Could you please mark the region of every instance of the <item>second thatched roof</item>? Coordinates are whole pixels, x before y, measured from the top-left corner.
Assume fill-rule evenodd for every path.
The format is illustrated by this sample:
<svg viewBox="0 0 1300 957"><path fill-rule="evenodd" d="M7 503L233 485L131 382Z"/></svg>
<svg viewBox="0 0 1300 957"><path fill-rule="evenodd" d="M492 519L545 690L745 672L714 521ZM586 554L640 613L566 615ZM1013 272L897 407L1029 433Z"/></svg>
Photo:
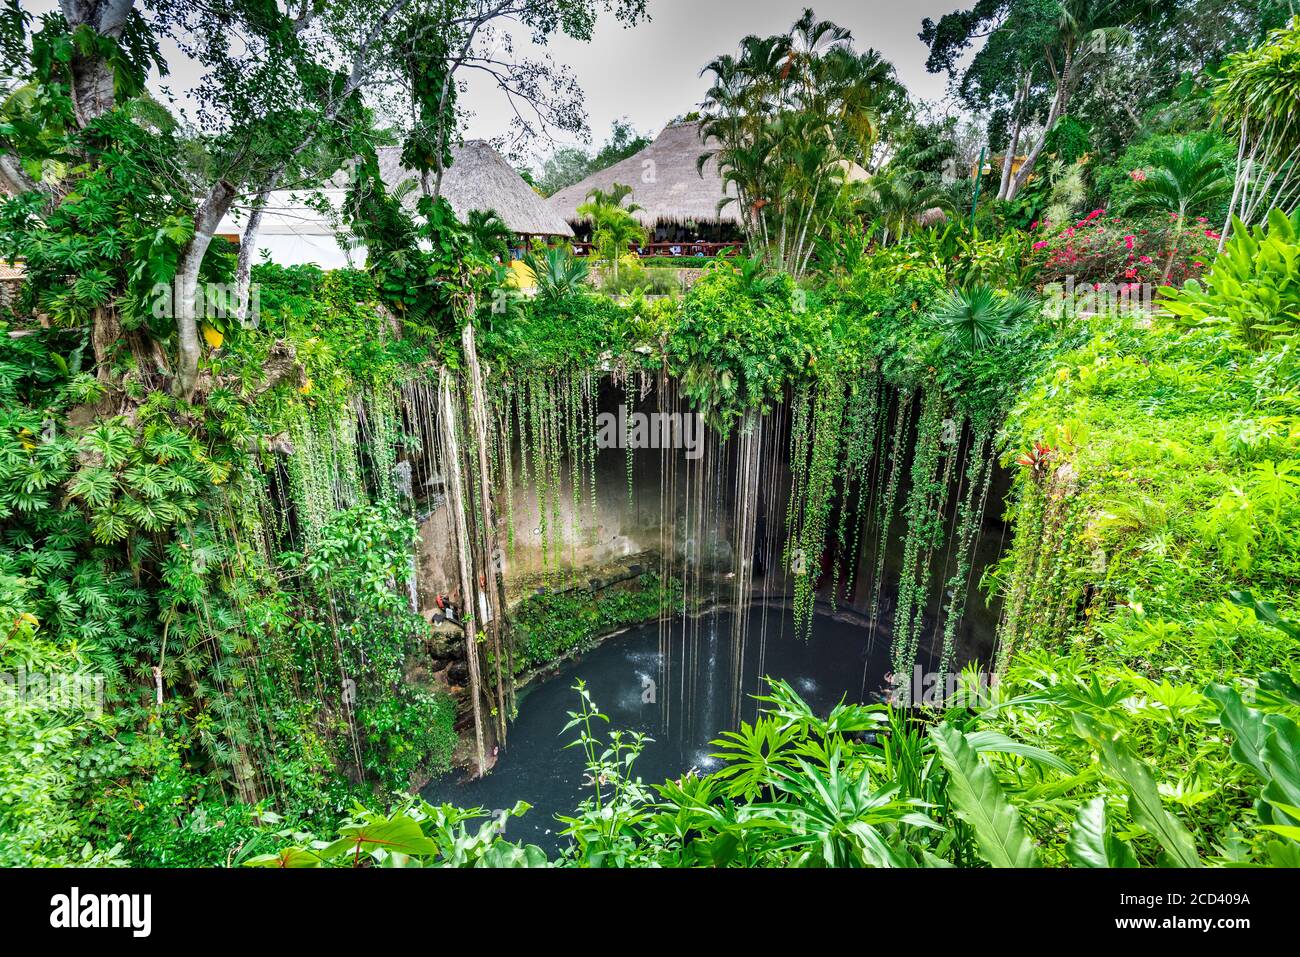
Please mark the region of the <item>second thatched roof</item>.
<svg viewBox="0 0 1300 957"><path fill-rule="evenodd" d="M645 227L660 224L739 224L739 211L734 201L719 211L719 203L725 195L734 196L734 189L727 188L712 158L697 172L697 160L707 149L701 138L700 122L687 122L665 128L653 142L643 150L556 193L546 201L552 211L569 223L582 222L576 208L583 204L591 190L598 188L608 192L616 182L629 186L634 190L626 202L642 206L634 215Z"/></svg>
<svg viewBox="0 0 1300 957"><path fill-rule="evenodd" d="M557 215L489 143L483 140L471 140L452 148L453 162L444 172L440 195L446 198L459 219L463 222L471 210L495 211L512 232L529 235L573 236L573 231L565 220ZM380 148L378 157L381 175L390 192L406 180L418 178L418 174L401 164L399 147ZM406 202L413 207L421 194L418 189L407 193Z"/></svg>

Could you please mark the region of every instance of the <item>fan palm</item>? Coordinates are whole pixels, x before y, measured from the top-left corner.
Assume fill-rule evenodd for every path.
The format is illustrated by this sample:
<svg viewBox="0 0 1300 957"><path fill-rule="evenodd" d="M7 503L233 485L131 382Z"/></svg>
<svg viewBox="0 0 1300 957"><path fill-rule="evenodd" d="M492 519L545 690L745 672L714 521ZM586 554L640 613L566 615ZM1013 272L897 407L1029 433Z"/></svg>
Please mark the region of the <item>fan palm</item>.
<svg viewBox="0 0 1300 957"><path fill-rule="evenodd" d="M1025 295L1009 293L981 284L967 288L951 290L938 303L931 314L933 322L966 352L973 353L989 348L1014 330L1016 323L1033 309L1035 301Z"/></svg>
<svg viewBox="0 0 1300 957"><path fill-rule="evenodd" d="M574 257L567 249L559 246L548 248L542 255L530 250L520 259L534 275L537 291L537 299L545 303L555 304L578 294L586 282L589 274L589 267L587 261Z"/></svg>

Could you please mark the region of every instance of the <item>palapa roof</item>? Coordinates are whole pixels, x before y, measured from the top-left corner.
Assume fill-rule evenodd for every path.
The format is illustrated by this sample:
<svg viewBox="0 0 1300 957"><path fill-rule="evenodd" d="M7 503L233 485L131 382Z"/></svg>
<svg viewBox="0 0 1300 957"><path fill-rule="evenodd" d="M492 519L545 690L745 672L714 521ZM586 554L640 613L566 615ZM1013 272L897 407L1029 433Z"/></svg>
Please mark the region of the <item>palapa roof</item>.
<svg viewBox="0 0 1300 957"><path fill-rule="evenodd" d="M576 212L591 190L597 188L608 191L617 183L630 186L633 191L626 202L642 206L633 215L643 225L701 223L719 223L740 224L739 209L734 201L720 211L718 207L724 196L735 196L734 188L725 185L713 157L697 172L697 160L707 149L701 138L700 122L686 122L665 128L651 144L639 152L556 193L546 201L551 210L567 222L576 223L584 219Z"/></svg>
<svg viewBox="0 0 1300 957"><path fill-rule="evenodd" d="M573 236L572 229L562 217L558 216L488 142L480 139L468 141L452 148L453 162L444 172L440 194L446 198L459 219L463 221L471 210L495 211L513 232L523 234ZM381 175L390 193L404 181L418 177L418 173L400 164L401 147L386 147L379 150L378 157ZM405 201L413 208L422 193L417 189L408 194Z"/></svg>

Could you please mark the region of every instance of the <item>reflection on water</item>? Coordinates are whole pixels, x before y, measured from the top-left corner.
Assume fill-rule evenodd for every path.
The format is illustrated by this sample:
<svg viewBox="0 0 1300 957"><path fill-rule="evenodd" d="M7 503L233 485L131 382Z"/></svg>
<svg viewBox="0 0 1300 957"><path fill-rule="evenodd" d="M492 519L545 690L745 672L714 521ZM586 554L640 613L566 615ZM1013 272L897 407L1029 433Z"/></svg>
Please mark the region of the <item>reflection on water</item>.
<svg viewBox="0 0 1300 957"><path fill-rule="evenodd" d="M647 783L658 783L694 768L706 773L718 766L709 743L722 731L755 718L761 675L784 679L819 713L825 713L843 697L852 701L879 700L889 663L889 638L878 633L872 643L865 627L818 615L810 641L796 639L787 610L774 608L753 608L740 662L740 695L734 687L737 656L733 655L730 611L707 615L686 624L675 622L667 639L667 669L655 622L613 637L579 659L562 664L551 677L536 680L520 694L518 717L510 727L509 746L489 776L466 783L456 773L430 783L422 794L429 802L502 810L523 799L533 806L522 819L511 820L506 836L554 851L563 843L554 814L571 812L586 795L582 786L583 754L578 748L564 749L575 733L560 734L578 700L571 688L579 678L585 681L596 705L611 719L604 728L643 732L653 738L637 762L634 773Z"/></svg>

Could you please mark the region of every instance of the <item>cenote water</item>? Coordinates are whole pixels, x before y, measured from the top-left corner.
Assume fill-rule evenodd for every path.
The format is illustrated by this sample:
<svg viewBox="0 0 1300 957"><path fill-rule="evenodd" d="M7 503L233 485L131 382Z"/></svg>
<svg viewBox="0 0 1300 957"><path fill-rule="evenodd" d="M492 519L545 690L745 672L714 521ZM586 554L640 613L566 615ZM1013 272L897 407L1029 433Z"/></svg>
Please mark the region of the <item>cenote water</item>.
<svg viewBox="0 0 1300 957"><path fill-rule="evenodd" d="M554 815L571 813L591 789L583 787L584 754L577 748L565 748L577 732L561 733L579 702L573 687L578 679L585 682L597 707L610 718L609 724L595 722L598 734L610 729L641 732L652 738L636 763L634 774L651 785L695 769L704 774L718 766L709 742L742 720L753 721L758 705L753 696L766 691L763 675L784 680L818 713L825 714L842 698L852 701L881 700L889 667L889 637L857 623L818 613L810 640L795 638L789 610L775 607L753 607L745 641L738 696L735 686L731 611L705 615L686 623L674 621L670 635L653 622L611 637L592 650L536 679L520 692L517 717L510 727L509 746L488 776L470 781L457 772L430 783L422 794L430 802L499 810L522 800L533 806L522 818L510 820L506 837L554 851L567 842ZM667 669L661 647L668 650Z"/></svg>

